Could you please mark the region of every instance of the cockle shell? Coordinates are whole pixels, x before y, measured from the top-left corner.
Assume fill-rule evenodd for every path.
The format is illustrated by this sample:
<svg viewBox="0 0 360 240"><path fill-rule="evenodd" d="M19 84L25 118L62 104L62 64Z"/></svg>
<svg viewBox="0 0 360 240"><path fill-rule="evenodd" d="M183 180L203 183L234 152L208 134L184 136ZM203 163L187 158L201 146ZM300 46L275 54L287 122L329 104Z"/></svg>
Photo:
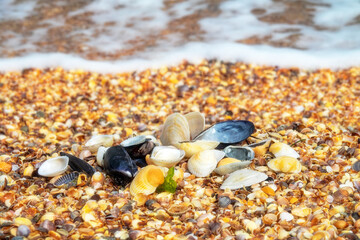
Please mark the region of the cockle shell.
<svg viewBox="0 0 360 240"><path fill-rule="evenodd" d="M187 166L189 171L193 174L198 177L205 177L211 174L211 173L216 167L218 160L217 162L216 154L218 153L214 152L217 150L206 150L193 155L189 160Z"/></svg>
<svg viewBox="0 0 360 240"><path fill-rule="evenodd" d="M94 135L85 143L85 147L89 149L92 153L95 153L101 145L102 146L106 147L110 147L113 145L114 139L113 135Z"/></svg>
<svg viewBox="0 0 360 240"><path fill-rule="evenodd" d="M255 154L253 150L252 149L248 147L238 146L233 146L229 145L231 146L227 146L224 150L226 156L230 158L234 158L240 160L250 161L253 159L254 159Z"/></svg>
<svg viewBox="0 0 360 240"><path fill-rule="evenodd" d="M67 170L69 161L69 158L66 156L61 156L57 157L51 158L43 162L43 163L38 170L38 174L45 177L53 177L59 175L63 173Z"/></svg>
<svg viewBox="0 0 360 240"><path fill-rule="evenodd" d="M221 160L220 161L217 166L218 167L214 170L217 174L221 175L225 175L229 173L231 173L237 170L242 169L246 167L251 164L252 161L243 161L233 158L225 158Z"/></svg>
<svg viewBox="0 0 360 240"><path fill-rule="evenodd" d="M163 128L160 138L162 144L166 146L171 145L176 146L176 148L179 144L179 142L188 141L190 140L190 132L189 125L187 120L184 116L179 113L174 113L169 116L168 117L165 122Z"/></svg>
<svg viewBox="0 0 360 240"><path fill-rule="evenodd" d="M219 142L213 141L198 140L193 142L192 141L180 143L179 148L185 151L185 157L188 158L189 158L195 154L202 151L207 150L215 149L219 144Z"/></svg>
<svg viewBox="0 0 360 240"><path fill-rule="evenodd" d="M220 188L222 189L226 189L227 188L231 190L237 189L253 185L261 182L267 179L268 177L267 175L261 172L256 171L248 169L242 169L231 173L228 178L226 178Z"/></svg>
<svg viewBox="0 0 360 240"><path fill-rule="evenodd" d="M288 145L284 143L278 142L276 142L270 145L269 151L275 155L275 157L288 156L288 157L299 158L300 156L293 148Z"/></svg>
<svg viewBox="0 0 360 240"><path fill-rule="evenodd" d="M151 154L149 164L153 164L155 165L169 168L176 165L185 156L185 152L172 146L158 146L153 149L153 150Z"/></svg>
<svg viewBox="0 0 360 240"><path fill-rule="evenodd" d="M190 135L191 139L192 139L198 135L198 134L204 130L205 124L205 119L203 115L201 113L197 112L191 112L189 113L184 115L188 122L190 131Z"/></svg>
<svg viewBox="0 0 360 240"><path fill-rule="evenodd" d="M104 147L100 146L97 151L97 157L96 155L97 164L102 167L103 167L104 157L105 152L107 151L108 147Z"/></svg>
<svg viewBox="0 0 360 240"><path fill-rule="evenodd" d="M131 183L130 188L130 192L132 196L136 196L137 194L141 194L148 195L154 193L157 187L164 182L164 174L161 168L157 166L153 165L148 165L140 170Z"/></svg>
<svg viewBox="0 0 360 240"><path fill-rule="evenodd" d="M269 168L277 172L292 173L299 173L301 170L301 164L296 158L287 156L283 156L276 158L269 161L267 164Z"/></svg>

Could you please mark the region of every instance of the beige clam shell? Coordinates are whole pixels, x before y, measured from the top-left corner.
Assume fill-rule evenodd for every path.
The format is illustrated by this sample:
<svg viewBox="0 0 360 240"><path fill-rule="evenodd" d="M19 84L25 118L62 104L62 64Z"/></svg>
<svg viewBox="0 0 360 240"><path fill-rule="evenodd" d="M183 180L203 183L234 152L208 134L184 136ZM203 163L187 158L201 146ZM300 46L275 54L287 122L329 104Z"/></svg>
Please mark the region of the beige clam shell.
<svg viewBox="0 0 360 240"><path fill-rule="evenodd" d="M172 145L177 147L179 146L179 142L188 141L190 140L190 131L188 122L186 118L182 115L178 113L174 113L167 117L167 118L164 124L162 132L160 138L161 143L165 146Z"/></svg>
<svg viewBox="0 0 360 240"><path fill-rule="evenodd" d="M198 135L198 134L204 130L205 126L205 119L203 115L199 112L191 112L189 113L184 115L188 122L190 130L190 135L191 139L192 139Z"/></svg>
<svg viewBox="0 0 360 240"><path fill-rule="evenodd" d="M218 174L221 175L225 175L233 172L237 170L245 168L249 165L250 165L252 161L243 161L233 158L225 158L219 161L218 166L214 171Z"/></svg>
<svg viewBox="0 0 360 240"><path fill-rule="evenodd" d="M226 178L220 188L222 189L226 189L227 188L231 190L237 189L253 185L261 182L267 179L269 177L264 173L248 169L242 169L231 173L228 178Z"/></svg>
<svg viewBox="0 0 360 240"><path fill-rule="evenodd" d="M300 156L293 148L288 145L284 143L278 142L276 142L270 145L269 151L275 155L275 157L288 156L288 157L299 158Z"/></svg>
<svg viewBox="0 0 360 240"><path fill-rule="evenodd" d="M276 172L291 173L299 173L301 170L301 164L296 158L292 157L285 156L281 156L281 157L276 158L269 161L267 164L269 168Z"/></svg>
<svg viewBox="0 0 360 240"><path fill-rule="evenodd" d="M48 159L40 166L38 170L38 174L45 177L54 177L63 173L67 170L68 166L69 158L66 156L58 156L60 157L56 157Z"/></svg>
<svg viewBox="0 0 360 240"><path fill-rule="evenodd" d="M94 135L85 143L85 147L91 151L93 153L97 152L98 148L101 146L107 147L111 147L113 145L114 139L113 135Z"/></svg>
<svg viewBox="0 0 360 240"><path fill-rule="evenodd" d="M97 151L97 157L96 155L97 164L102 167L103 165L104 158L103 160L103 158L105 153L109 147L104 147L100 146Z"/></svg>
<svg viewBox="0 0 360 240"><path fill-rule="evenodd" d="M202 151L207 150L215 149L220 143L215 141L197 140L198 141L190 142L192 141L186 142L182 142L179 146L179 148L185 151L185 157L189 158L195 154Z"/></svg>
<svg viewBox="0 0 360 240"><path fill-rule="evenodd" d="M164 182L164 174L163 170L159 167L154 165L148 165L140 170L135 177L131 183L130 188L130 192L132 196L136 196L137 194L141 194L148 195L154 193L157 187Z"/></svg>
<svg viewBox="0 0 360 240"><path fill-rule="evenodd" d="M197 177L205 177L211 174L212 172L216 167L218 160L217 162L216 154L218 153L214 152L217 150L206 150L193 155L189 160L187 166L189 171Z"/></svg>
<svg viewBox="0 0 360 240"><path fill-rule="evenodd" d="M181 161L185 155L185 152L172 146L156 146L153 150L150 157L150 162L155 165L169 168L176 165L177 163Z"/></svg>

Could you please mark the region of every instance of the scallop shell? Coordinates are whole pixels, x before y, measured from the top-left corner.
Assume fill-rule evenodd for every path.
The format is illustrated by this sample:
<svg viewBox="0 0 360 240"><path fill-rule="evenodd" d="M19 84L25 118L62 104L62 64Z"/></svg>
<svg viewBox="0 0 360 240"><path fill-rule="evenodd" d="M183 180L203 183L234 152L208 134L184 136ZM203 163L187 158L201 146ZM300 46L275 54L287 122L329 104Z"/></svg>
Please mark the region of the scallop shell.
<svg viewBox="0 0 360 240"><path fill-rule="evenodd" d="M217 150L206 150L193 155L189 160L187 166L189 171L193 174L198 177L205 177L211 174L212 171L216 168L217 162L218 162L216 157L217 153L215 151Z"/></svg>
<svg viewBox="0 0 360 240"><path fill-rule="evenodd" d="M97 159L97 164L102 167L103 167L103 163L104 159L103 160L104 155L108 148L109 147L102 147L102 146L98 148L97 152L96 161Z"/></svg>
<svg viewBox="0 0 360 240"><path fill-rule="evenodd" d="M277 172L292 173L299 173L301 170L301 164L296 158L287 156L283 156L276 158L269 161L267 164L269 168Z"/></svg>
<svg viewBox="0 0 360 240"><path fill-rule="evenodd" d="M253 150L252 149L248 147L238 146L233 146L229 145L231 146L227 146L224 150L226 156L230 158L234 158L240 160L250 161L253 159L254 159L255 154Z"/></svg>
<svg viewBox="0 0 360 240"><path fill-rule="evenodd" d="M246 167L251 164L252 161L241 161L237 159L233 158L225 158L219 161L217 168L214 170L217 174L221 175L225 175L233 172L237 170L242 169Z"/></svg>
<svg viewBox="0 0 360 240"><path fill-rule="evenodd" d="M288 156L288 157L299 158L300 156L293 148L288 145L284 143L278 142L276 142L270 145L269 151L275 155L275 157Z"/></svg>
<svg viewBox="0 0 360 240"><path fill-rule="evenodd" d="M161 168L154 165L148 165L140 170L131 183L130 188L130 192L132 196L136 196L137 194L141 194L148 195L154 193L157 187L164 182L164 174Z"/></svg>
<svg viewBox="0 0 360 240"><path fill-rule="evenodd" d="M172 146L158 146L154 148L150 157L150 162L155 165L169 168L176 165L185 156L185 152L176 148Z"/></svg>
<svg viewBox="0 0 360 240"><path fill-rule="evenodd" d="M261 182L267 179L268 177L267 175L261 172L256 171L248 169L242 169L234 172L230 174L228 178L226 178L220 188L222 189L226 189L227 188L231 190L237 189L253 185Z"/></svg>
<svg viewBox="0 0 360 240"><path fill-rule="evenodd" d="M189 158L195 154L202 151L207 150L215 149L220 143L215 141L198 140L193 142L192 141L180 143L179 148L185 151L185 157Z"/></svg>
<svg viewBox="0 0 360 240"><path fill-rule="evenodd" d="M102 146L107 147L111 147L113 144L114 140L113 135L94 135L96 136L92 136L85 144L85 147L89 149L92 153L95 153L101 145Z"/></svg>
<svg viewBox="0 0 360 240"><path fill-rule="evenodd" d="M174 113L169 116L168 117L165 122L163 128L160 138L161 143L166 146L169 145L178 146L179 142L188 141L190 140L190 131L188 122L186 118L182 115L178 113Z"/></svg>
<svg viewBox="0 0 360 240"><path fill-rule="evenodd" d="M191 139L192 139L198 135L198 134L204 130L205 124L205 119L203 115L201 113L197 112L191 112L189 113L184 115L188 122L190 131L190 135Z"/></svg>
<svg viewBox="0 0 360 240"><path fill-rule="evenodd" d="M66 156L61 156L57 157L51 158L43 162L43 163L38 170L38 174L45 177L53 177L59 175L63 173L67 170L69 161L69 158Z"/></svg>

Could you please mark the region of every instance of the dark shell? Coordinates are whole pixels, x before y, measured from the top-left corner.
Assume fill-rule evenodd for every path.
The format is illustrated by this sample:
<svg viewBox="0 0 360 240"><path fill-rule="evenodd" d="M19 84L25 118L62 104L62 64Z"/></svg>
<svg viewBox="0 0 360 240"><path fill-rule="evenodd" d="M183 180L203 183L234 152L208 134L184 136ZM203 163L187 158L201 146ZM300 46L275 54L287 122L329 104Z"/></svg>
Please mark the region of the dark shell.
<svg viewBox="0 0 360 240"><path fill-rule="evenodd" d="M131 138L130 138L122 142L120 145L125 148L125 149L128 153L132 159L140 158L144 158L148 153L149 155L155 146L154 142L149 138L147 138L147 136L142 135Z"/></svg>
<svg viewBox="0 0 360 240"><path fill-rule="evenodd" d="M121 145L111 147L105 152L104 157L103 167L105 171L113 180L116 184L124 187L133 179L137 171L137 167L135 163L131 158L127 152Z"/></svg>
<svg viewBox="0 0 360 240"><path fill-rule="evenodd" d="M243 161L249 161L253 159L254 159L255 155L254 151L250 148L249 147L235 146L227 146L224 150L226 156L230 158L234 158Z"/></svg>
<svg viewBox="0 0 360 240"><path fill-rule="evenodd" d="M218 203L219 207L224 208L225 208L231 203L231 199L227 196L221 196L220 198L219 196Z"/></svg>
<svg viewBox="0 0 360 240"><path fill-rule="evenodd" d="M227 121L221 122L215 124L209 128L203 131L197 136L193 140L200 140L217 141L221 143L219 148L222 148L228 145L239 143L247 138L255 131L255 127L253 123L249 121L243 120L231 120Z"/></svg>
<svg viewBox="0 0 360 240"><path fill-rule="evenodd" d="M67 156L69 159L69 164L71 168L75 171L81 172L85 172L87 175L91 176L95 173L95 169L89 164L85 161L70 154L62 152L60 152L60 155L63 156Z"/></svg>
<svg viewBox="0 0 360 240"><path fill-rule="evenodd" d="M360 170L360 160L358 161L356 161L352 166L353 170L357 172L359 172Z"/></svg>
<svg viewBox="0 0 360 240"><path fill-rule="evenodd" d="M57 179L54 183L54 186L60 186L65 184L74 183L74 186L76 186L76 183L78 178L80 174L79 172L73 172L66 174Z"/></svg>
<svg viewBox="0 0 360 240"><path fill-rule="evenodd" d="M146 163L146 159L144 158L135 158L137 159L133 159L133 161L137 166L141 168L147 166L148 164Z"/></svg>

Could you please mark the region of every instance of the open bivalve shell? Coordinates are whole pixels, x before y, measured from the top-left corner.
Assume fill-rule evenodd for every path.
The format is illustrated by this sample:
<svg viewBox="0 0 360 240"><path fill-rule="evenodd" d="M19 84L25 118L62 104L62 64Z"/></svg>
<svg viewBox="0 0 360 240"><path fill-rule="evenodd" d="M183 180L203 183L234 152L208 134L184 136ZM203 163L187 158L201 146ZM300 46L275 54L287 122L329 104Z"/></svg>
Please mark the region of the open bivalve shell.
<svg viewBox="0 0 360 240"><path fill-rule="evenodd" d="M130 187L130 191L131 195L136 196L137 194L141 194L148 195L154 193L157 187L164 182L164 175L163 171L160 167L153 165L148 165L140 170L135 177L131 183Z"/></svg>
<svg viewBox="0 0 360 240"><path fill-rule="evenodd" d="M38 170L38 174L45 177L53 177L59 175L63 173L67 170L69 161L69 158L66 156L61 156L57 157L51 158L47 160L40 166Z"/></svg>
<svg viewBox="0 0 360 240"><path fill-rule="evenodd" d="M276 172L293 173L299 173L301 170L301 164L296 158L292 157L284 156L282 156L271 160L267 163L268 167Z"/></svg>
<svg viewBox="0 0 360 240"><path fill-rule="evenodd" d="M219 159L220 154L217 152L221 152L222 151L212 150L205 150L194 155L190 158L187 164L188 170L197 177L205 177L211 174L216 167ZM224 156L222 155L221 159Z"/></svg>
<svg viewBox="0 0 360 240"><path fill-rule="evenodd" d="M234 158L240 160L249 161L253 160L255 155L254 151L250 148L249 147L237 146L227 146L224 150L226 156L230 158Z"/></svg>
<svg viewBox="0 0 360 240"><path fill-rule="evenodd" d="M203 115L201 113L197 112L191 112L189 113L184 115L188 122L190 131L190 135L191 139L192 139L198 135L198 134L204 130L205 126L205 119Z"/></svg>
<svg viewBox="0 0 360 240"><path fill-rule="evenodd" d="M228 178L226 178L220 188L222 189L226 189L227 188L231 190L237 189L250 186L261 182L267 179L269 177L264 173L248 169L242 169L231 173Z"/></svg>
<svg viewBox="0 0 360 240"><path fill-rule="evenodd" d="M170 168L170 167L174 166L184 158L185 154L185 152L172 146L156 146L153 150L150 156L150 159L149 164L153 164L159 166Z"/></svg>
<svg viewBox="0 0 360 240"><path fill-rule="evenodd" d="M113 135L94 135L85 143L85 147L91 151L93 153L95 153L101 145L102 146L107 147L111 147L113 144L114 140Z"/></svg>
<svg viewBox="0 0 360 240"><path fill-rule="evenodd" d="M278 142L276 142L270 145L269 151L275 155L275 157L288 156L288 157L299 158L300 156L293 148L288 145L284 143Z"/></svg>
<svg viewBox="0 0 360 240"><path fill-rule="evenodd" d="M245 168L249 165L250 165L252 161L243 161L233 158L225 158L221 160L220 161L217 166L218 167L214 170L217 174L221 175L225 175L233 172L237 170Z"/></svg>
<svg viewBox="0 0 360 240"><path fill-rule="evenodd" d="M215 149L219 144L219 142L213 141L198 140L193 142L192 141L180 143L179 148L185 151L185 157L189 158L195 154L202 151L207 150Z"/></svg>
<svg viewBox="0 0 360 240"><path fill-rule="evenodd" d="M178 113L173 113L167 118L164 124L160 138L161 143L165 146L172 145L177 147L179 146L179 142L188 141L190 140L190 131L188 122L186 118L182 115Z"/></svg>

